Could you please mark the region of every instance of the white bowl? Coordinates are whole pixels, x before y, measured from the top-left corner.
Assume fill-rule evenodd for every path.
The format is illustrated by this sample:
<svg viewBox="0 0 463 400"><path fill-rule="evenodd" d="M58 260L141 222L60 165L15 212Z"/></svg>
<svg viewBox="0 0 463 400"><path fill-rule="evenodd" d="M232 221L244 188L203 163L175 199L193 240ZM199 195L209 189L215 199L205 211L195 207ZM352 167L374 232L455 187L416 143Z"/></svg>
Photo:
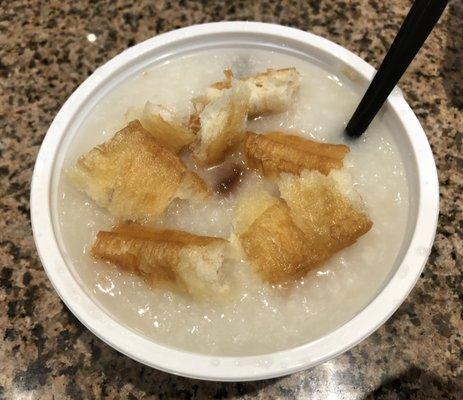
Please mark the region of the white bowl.
<svg viewBox="0 0 463 400"><path fill-rule="evenodd" d="M144 364L175 374L207 380L234 381L255 380L281 376L311 367L338 355L360 342L385 322L404 300L416 282L425 264L434 239L438 213L438 181L433 157L423 129L399 90L395 89L385 105L385 114L394 125L395 138L404 161L409 184L410 200L409 224L399 256L398 266L391 274L376 297L352 319L337 329L316 340L297 347L265 355L242 357L221 357L198 354L167 347L150 340L122 325L112 318L89 297L72 274L72 264L60 247L57 235L57 186L66 147L89 110L107 93L120 83L155 60L174 54L209 47L250 45L280 50L316 58L340 71L351 71L365 86L375 72L370 65L349 51L323 38L298 30L277 25L249 22L222 22L188 27L154 37L123 52L95 71L70 97L56 116L45 137L37 159L33 175L31 194L31 214L34 237L41 260L50 280L66 305L87 328L115 349Z"/></svg>

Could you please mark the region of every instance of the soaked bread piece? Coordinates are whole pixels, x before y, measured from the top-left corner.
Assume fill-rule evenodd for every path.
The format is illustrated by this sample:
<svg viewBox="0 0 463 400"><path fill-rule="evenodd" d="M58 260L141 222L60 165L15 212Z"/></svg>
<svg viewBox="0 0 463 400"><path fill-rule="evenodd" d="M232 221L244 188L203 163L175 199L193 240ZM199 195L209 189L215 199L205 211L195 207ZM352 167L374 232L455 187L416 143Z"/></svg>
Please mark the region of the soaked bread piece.
<svg viewBox="0 0 463 400"><path fill-rule="evenodd" d="M211 85L206 94L209 99L214 99L219 95L221 95L219 93L214 91L214 89L221 90L230 88L232 86L232 82L234 77L232 70L227 68L223 71L225 78L223 81L216 82Z"/></svg>
<svg viewBox="0 0 463 400"><path fill-rule="evenodd" d="M360 197L353 189L349 173L342 171L333 171L327 176L315 171L304 171L298 176L283 173L278 181L281 196L288 205L293 219L304 234L306 238L308 246L325 246L330 255L356 242L358 238L370 230L372 223L365 210Z"/></svg>
<svg viewBox="0 0 463 400"><path fill-rule="evenodd" d="M188 128L195 134L197 134L199 131L201 127L200 117L199 112L195 112L189 116L188 124Z"/></svg>
<svg viewBox="0 0 463 400"><path fill-rule="evenodd" d="M295 68L286 68L277 70L269 69L265 72L249 78L245 80L251 91L249 110L249 116L254 117L267 114L271 114L283 112L287 110L293 102L295 94L300 85L300 75Z"/></svg>
<svg viewBox="0 0 463 400"><path fill-rule="evenodd" d="M186 197L184 188L192 185L188 172L178 156L162 147L158 143L141 125L139 121L134 121L115 134L113 138L98 146L79 158L74 168L68 172L68 176L74 185L89 196L100 206L105 208L115 217L126 220L142 220L160 215L175 197ZM208 190L203 181L200 185L200 177L194 177L195 192L189 191L188 198L193 199L201 199L208 195Z"/></svg>
<svg viewBox="0 0 463 400"><path fill-rule="evenodd" d="M284 69L268 69L264 72L250 77L240 79L248 88L250 92L250 96L248 110L248 116L252 118L263 115L283 112L287 110L294 100L294 96L300 85L300 75L295 68L286 68ZM214 84L207 90L206 95L207 101L211 101L219 97L222 90L232 87L233 83L233 73L229 70L224 70L225 80Z"/></svg>
<svg viewBox="0 0 463 400"><path fill-rule="evenodd" d="M213 101L214 101L222 95L224 90L229 89L233 86L234 75L231 69L225 69L223 72L225 76L224 80L213 83L210 87L208 87L205 94L194 99L193 98L193 103L196 109L204 108L204 106Z"/></svg>
<svg viewBox="0 0 463 400"><path fill-rule="evenodd" d="M226 155L240 144L244 138L245 126L247 118L247 112L249 96L249 92L247 88L244 84L238 83L231 88L221 91L221 95L206 105L199 115L200 121L200 129L198 133L199 142L194 151L195 158L201 165L212 165L223 161Z"/></svg>
<svg viewBox="0 0 463 400"><path fill-rule="evenodd" d="M211 189L207 185L205 181L196 173L192 171L187 171L184 175L177 191L175 197L180 199L189 200L197 203L208 198L211 194Z"/></svg>
<svg viewBox="0 0 463 400"><path fill-rule="evenodd" d="M342 145L321 143L306 139L300 137L279 132L272 132L264 134L257 134L250 132L246 134L245 147L245 154L250 167L261 170L267 178L275 178L282 172L288 172L294 174L299 174L304 170L316 170L326 175L332 170L342 168L344 155L349 152L348 146Z"/></svg>
<svg viewBox="0 0 463 400"><path fill-rule="evenodd" d="M176 117L173 114L170 110L160 105L156 105L148 101L142 110L133 110L126 115L127 118L138 119L142 125L158 142L162 146L174 153L178 153L186 146L192 143L196 137L194 133Z"/></svg>
<svg viewBox="0 0 463 400"><path fill-rule="evenodd" d="M242 195L238 203L234 221L235 231L245 254L252 266L263 279L270 283L282 283L303 276L313 267L325 260L329 254L323 249L315 249L307 243L304 234L293 221L289 209L283 201L274 197L262 190L254 190Z"/></svg>
<svg viewBox="0 0 463 400"><path fill-rule="evenodd" d="M181 231L173 230L151 229L135 224L125 224L116 227L111 231L100 231L92 248L92 254L94 258L111 263L126 271L142 276L145 280L152 284L168 284L185 291L198 298L208 297L215 294L225 293L229 288L222 282L222 267L228 242L223 239L196 235Z"/></svg>
<svg viewBox="0 0 463 400"><path fill-rule="evenodd" d="M287 208L283 203L279 203L270 207L263 212L239 238L244 251L255 270L259 273L264 280L270 283L280 283L297 278L305 274L312 267L318 263L313 263L307 258L303 232L294 224Z"/></svg>
<svg viewBox="0 0 463 400"><path fill-rule="evenodd" d="M261 186L258 186L253 188L250 187L244 190L238 197L236 201L236 208L235 208L233 224L235 234L239 235L245 232L255 220L259 216L266 210L272 206L279 204L279 199L273 196Z"/></svg>
<svg viewBox="0 0 463 400"><path fill-rule="evenodd" d="M300 84L300 76L294 67L280 70L269 69L265 72L251 77L235 80L230 69L224 71L226 77L224 81L215 83L207 90L205 95L192 99L195 111L189 118L189 127L192 132L197 132L199 139L198 144L194 153L197 161L203 165L212 165L221 162L229 151L234 149L243 141L246 121L248 117L255 117L259 115L282 112L288 109Z"/></svg>
<svg viewBox="0 0 463 400"><path fill-rule="evenodd" d="M358 238L370 230L372 223L364 209L360 196L353 189L349 174L344 171L333 171L327 176L315 171L304 170L300 176L285 173L278 179L278 186L283 200L274 197L261 189L250 189L238 199L234 222L234 228L247 259L264 280L271 283L282 283L303 276L311 269L325 262L336 252L355 243Z"/></svg>

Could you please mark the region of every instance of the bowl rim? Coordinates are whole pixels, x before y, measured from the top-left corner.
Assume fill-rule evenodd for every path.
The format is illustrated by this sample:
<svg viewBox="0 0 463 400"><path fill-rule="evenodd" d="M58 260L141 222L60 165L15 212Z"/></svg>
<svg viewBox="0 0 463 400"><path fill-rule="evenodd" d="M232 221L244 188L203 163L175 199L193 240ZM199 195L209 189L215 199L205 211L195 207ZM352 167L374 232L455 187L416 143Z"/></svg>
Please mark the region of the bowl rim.
<svg viewBox="0 0 463 400"><path fill-rule="evenodd" d="M385 285L379 294L362 310L348 322L317 340L292 348L264 355L236 357L204 355L169 347L155 342L136 333L113 319L88 296L69 270L59 248L54 231L51 208L51 184L57 150L73 116L105 79L110 79L120 68L149 51L190 37L224 33L229 34L270 35L308 44L341 60L362 76L370 80L376 70L352 52L328 40L311 33L279 25L266 23L237 21L210 23L190 26L156 36L124 51L99 68L76 89L59 111L48 130L38 154L32 177L30 206L33 234L40 260L53 286L65 304L80 321L93 333L116 350L141 363L172 374L198 379L220 381L244 381L265 379L282 376L312 367L339 355L360 342L372 333L389 318L405 299L415 284L428 258L435 235L439 208L439 198L437 173L432 153L424 131L416 117L399 90L394 90L386 101L407 135L416 164L418 189L417 218L410 244L396 272Z"/></svg>

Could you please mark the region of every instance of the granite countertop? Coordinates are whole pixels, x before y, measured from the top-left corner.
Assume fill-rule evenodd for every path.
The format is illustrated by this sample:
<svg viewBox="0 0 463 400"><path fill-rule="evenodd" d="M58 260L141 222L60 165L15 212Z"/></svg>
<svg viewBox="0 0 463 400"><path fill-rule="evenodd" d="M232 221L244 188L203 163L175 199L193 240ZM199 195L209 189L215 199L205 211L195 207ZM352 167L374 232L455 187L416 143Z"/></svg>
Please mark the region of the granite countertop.
<svg viewBox="0 0 463 400"><path fill-rule="evenodd" d="M89 332L63 305L44 273L33 242L29 214L29 190L35 158L48 126L67 97L94 69L127 47L165 31L192 24L223 20L254 20L278 23L314 32L347 47L375 66L379 64L410 5L409 1L350 0L298 1L127 1L41 1L14 0L0 3L0 208L0 398L12 399L117 398L209 398L242 397L246 398L379 399L463 399L462 301L463 237L463 116L463 3L459 0L454 0L400 84L406 98L425 128L437 162L441 187L441 208L436 240L427 266L410 296L389 321L365 341L340 357L310 370L279 379L250 383L209 383L177 377L146 367L118 353Z"/></svg>

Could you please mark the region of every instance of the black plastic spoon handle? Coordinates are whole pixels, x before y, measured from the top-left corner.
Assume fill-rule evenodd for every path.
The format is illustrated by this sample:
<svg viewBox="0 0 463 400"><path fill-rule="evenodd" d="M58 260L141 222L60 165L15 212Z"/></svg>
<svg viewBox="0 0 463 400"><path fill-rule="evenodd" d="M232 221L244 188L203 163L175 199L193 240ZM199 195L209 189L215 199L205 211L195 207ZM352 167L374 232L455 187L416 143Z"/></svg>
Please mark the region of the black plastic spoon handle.
<svg viewBox="0 0 463 400"><path fill-rule="evenodd" d="M362 99L347 125L346 130L347 135L351 137L358 137L365 131L415 56L439 19L449 0L416 0L412 6L402 25L389 50Z"/></svg>

